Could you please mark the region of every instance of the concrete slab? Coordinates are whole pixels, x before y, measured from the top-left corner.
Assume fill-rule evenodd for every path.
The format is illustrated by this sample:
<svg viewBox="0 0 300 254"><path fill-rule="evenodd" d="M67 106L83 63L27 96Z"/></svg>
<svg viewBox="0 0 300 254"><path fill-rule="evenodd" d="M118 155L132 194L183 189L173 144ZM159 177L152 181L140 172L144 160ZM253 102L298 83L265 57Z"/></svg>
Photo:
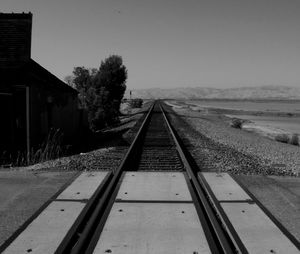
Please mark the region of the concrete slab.
<svg viewBox="0 0 300 254"><path fill-rule="evenodd" d="M129 200L151 200L184 201L191 201L192 199L185 179L183 173L179 172L127 172L124 178L116 199Z"/></svg>
<svg viewBox="0 0 300 254"><path fill-rule="evenodd" d="M5 171L1 169L0 172L0 246L26 221L65 184L69 181L73 179L78 175L78 171L52 171L44 170L40 171L16 170L7 170Z"/></svg>
<svg viewBox="0 0 300 254"><path fill-rule="evenodd" d="M59 199L73 199L75 200L88 199L91 197L103 180L108 173L109 172L83 172L77 179L56 198Z"/></svg>
<svg viewBox="0 0 300 254"><path fill-rule="evenodd" d="M240 203L221 203L221 205L243 243L247 249L250 254L255 253L259 254L264 253L290 253L288 254L299 253L299 251L294 245L279 229L270 219L256 204Z"/></svg>
<svg viewBox="0 0 300 254"><path fill-rule="evenodd" d="M6 254L34 253L39 254L53 254L64 237L85 205L84 203L78 202L72 202L54 201L27 227L3 253Z"/></svg>
<svg viewBox="0 0 300 254"><path fill-rule="evenodd" d="M94 251L97 254L103 253L126 254L140 254L153 253L158 254L207 253L211 253L205 236L203 231L195 208L193 204L147 203L115 203L112 209L102 233Z"/></svg>
<svg viewBox="0 0 300 254"><path fill-rule="evenodd" d="M268 209L271 214L277 218L290 233L294 235L300 243L300 177L277 176L247 175L234 175L241 183L245 185L248 190Z"/></svg>
<svg viewBox="0 0 300 254"><path fill-rule="evenodd" d="M209 185L214 194L219 201L224 200L252 200L249 196L232 177L227 173L222 173L218 174L213 172L204 172L198 174L202 174L205 179Z"/></svg>

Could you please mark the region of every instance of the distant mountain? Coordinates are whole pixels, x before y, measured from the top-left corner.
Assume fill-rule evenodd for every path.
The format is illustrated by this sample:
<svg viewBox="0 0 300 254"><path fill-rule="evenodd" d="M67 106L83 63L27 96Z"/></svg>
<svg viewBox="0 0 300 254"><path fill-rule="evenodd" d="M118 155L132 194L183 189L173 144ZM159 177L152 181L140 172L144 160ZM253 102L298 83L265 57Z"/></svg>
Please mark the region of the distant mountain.
<svg viewBox="0 0 300 254"><path fill-rule="evenodd" d="M161 98L170 99L300 99L300 84L299 87L273 86L249 87L232 88L224 89L202 87L186 88L180 88L164 89L158 88L142 89L138 89L132 90L132 98L153 99L157 99ZM125 96L127 98L129 98L129 91L126 91Z"/></svg>

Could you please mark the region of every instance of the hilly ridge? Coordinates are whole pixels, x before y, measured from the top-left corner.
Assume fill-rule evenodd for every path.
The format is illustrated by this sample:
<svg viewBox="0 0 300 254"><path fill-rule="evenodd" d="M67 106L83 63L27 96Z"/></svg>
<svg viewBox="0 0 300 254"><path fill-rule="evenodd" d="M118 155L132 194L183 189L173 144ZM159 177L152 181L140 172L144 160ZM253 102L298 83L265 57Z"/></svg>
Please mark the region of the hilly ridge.
<svg viewBox="0 0 300 254"><path fill-rule="evenodd" d="M300 87L274 86L261 86L259 87L249 87L229 88L223 89L219 88L197 87L178 88L164 89L158 88L140 89L136 89L132 90L132 98L153 99L157 99L161 98L170 99L300 99ZM125 98L129 98L129 90L127 90L125 94Z"/></svg>

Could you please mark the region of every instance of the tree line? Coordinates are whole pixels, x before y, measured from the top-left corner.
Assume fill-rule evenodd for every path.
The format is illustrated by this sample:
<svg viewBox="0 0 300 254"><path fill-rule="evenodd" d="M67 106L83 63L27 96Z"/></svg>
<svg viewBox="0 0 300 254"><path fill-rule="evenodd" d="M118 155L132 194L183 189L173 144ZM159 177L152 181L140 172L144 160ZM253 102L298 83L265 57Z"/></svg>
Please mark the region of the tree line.
<svg viewBox="0 0 300 254"><path fill-rule="evenodd" d="M79 92L78 96L79 100L79 108L87 110L90 129L94 132L98 130L119 122L120 105L126 89L127 71L121 56L116 55L112 55L102 61L99 69L94 68L74 67L73 75L65 77L65 81Z"/></svg>

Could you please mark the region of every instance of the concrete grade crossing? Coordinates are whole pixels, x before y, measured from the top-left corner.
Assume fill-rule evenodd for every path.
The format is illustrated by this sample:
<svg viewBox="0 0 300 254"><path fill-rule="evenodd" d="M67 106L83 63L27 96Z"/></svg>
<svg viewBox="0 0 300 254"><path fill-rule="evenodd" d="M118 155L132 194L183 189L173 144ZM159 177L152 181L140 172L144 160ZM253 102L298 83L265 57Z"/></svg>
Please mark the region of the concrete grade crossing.
<svg viewBox="0 0 300 254"><path fill-rule="evenodd" d="M96 171L98 172L84 172L67 188L56 198L59 200L67 199L70 200L88 200L94 193L99 185L104 179L107 176L108 172L100 172Z"/></svg>
<svg viewBox="0 0 300 254"><path fill-rule="evenodd" d="M23 253L46 254L53 254L57 247L84 207L85 205L84 203L76 202L68 202L54 201L27 227L3 253L4 254L19 254Z"/></svg>
<svg viewBox="0 0 300 254"><path fill-rule="evenodd" d="M104 253L137 253L173 254L190 253L212 253L204 230L199 219L184 173L180 172L145 172L127 171L124 175L114 203L94 249L93 253L97 254ZM227 221L232 227L241 241L248 253L299 253L298 249L261 209L255 202L228 173L217 173L199 173L204 178L209 189ZM84 200L88 200L107 176L108 172L84 172L55 199L50 204L5 250L3 254L36 253L53 254L85 206Z"/></svg>
<svg viewBox="0 0 300 254"><path fill-rule="evenodd" d="M242 187L227 173L212 173L204 172L199 174L199 178L205 179L205 183L214 200L221 212L222 216L233 229L241 241L247 251L252 254L270 253L283 254L287 253L292 254L300 253L299 249L295 245L284 233L256 203L255 198L250 197Z"/></svg>
<svg viewBox="0 0 300 254"><path fill-rule="evenodd" d="M211 253L210 249L200 223L194 204L172 203L115 203L111 211L105 226L99 240L93 253L98 254L108 253L121 254L142 254L151 253L156 254Z"/></svg>
<svg viewBox="0 0 300 254"><path fill-rule="evenodd" d="M122 182L115 201L93 253L98 254L102 253L133 254L153 253L158 254L207 253L211 253L210 248L200 221L188 187L184 173L180 172L126 172Z"/></svg>
<svg viewBox="0 0 300 254"><path fill-rule="evenodd" d="M225 173L212 173L204 172L200 174L202 174L213 192L217 200L221 202L222 201L228 201L241 200L245 201L247 200L251 200L250 196L243 190L239 184L235 182L229 174Z"/></svg>
<svg viewBox="0 0 300 254"><path fill-rule="evenodd" d="M180 172L130 172L125 172L114 203L94 249L93 253L97 254L104 253L137 253L173 254L190 253L212 253L204 230L199 219L184 173ZM200 173L206 183L222 211L223 215L234 230L249 253L299 253L298 249L260 208L255 202L228 173ZM84 172L54 200L50 204L12 243L3 253L8 254L31 253L53 253L86 205L82 200L89 199L104 180L108 172Z"/></svg>
<svg viewBox="0 0 300 254"><path fill-rule="evenodd" d="M177 172L168 173L156 172L126 172L125 176L117 196L117 200L145 200L176 201L192 201L192 198L188 189L183 173Z"/></svg>
<svg viewBox="0 0 300 254"><path fill-rule="evenodd" d="M108 174L108 172L83 172L55 199L43 210L5 250L3 253L8 254L33 253L38 254L53 254L61 242L85 206L87 201L89 200Z"/></svg>
<svg viewBox="0 0 300 254"><path fill-rule="evenodd" d="M242 203L221 203L221 205L224 210L226 215L236 231L249 253L257 254L264 253L277 253L299 254L300 252L296 247L280 230L260 208L256 204Z"/></svg>

